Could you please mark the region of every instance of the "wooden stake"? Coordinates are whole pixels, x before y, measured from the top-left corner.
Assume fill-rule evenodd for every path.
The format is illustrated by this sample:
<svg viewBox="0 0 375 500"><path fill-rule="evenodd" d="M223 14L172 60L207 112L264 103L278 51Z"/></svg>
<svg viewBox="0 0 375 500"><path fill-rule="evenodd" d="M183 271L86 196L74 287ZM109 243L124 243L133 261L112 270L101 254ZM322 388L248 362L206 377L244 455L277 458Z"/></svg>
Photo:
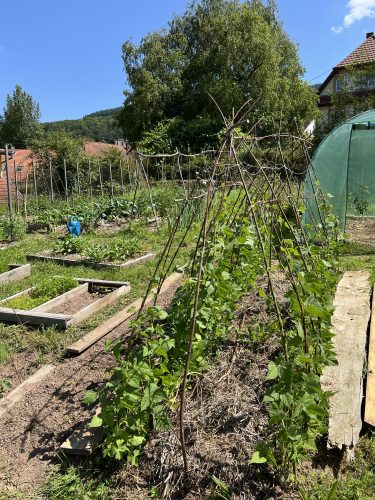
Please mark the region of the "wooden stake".
<svg viewBox="0 0 375 500"><path fill-rule="evenodd" d="M124 181L123 178L122 161L120 159L119 166L120 172L120 176L122 191L122 195L125 195Z"/></svg>
<svg viewBox="0 0 375 500"><path fill-rule="evenodd" d="M109 163L109 168L110 182L110 186L111 198L113 198L114 194L113 184L112 171L112 164L110 160Z"/></svg>
<svg viewBox="0 0 375 500"><path fill-rule="evenodd" d="M103 190L103 185L102 172L100 162L98 162L99 176L100 186L101 192L101 196L103 196L104 195Z"/></svg>
<svg viewBox="0 0 375 500"><path fill-rule="evenodd" d="M77 177L77 182L78 192L78 196L81 196L80 178L79 166L79 162L76 163Z"/></svg>
<svg viewBox="0 0 375 500"><path fill-rule="evenodd" d="M18 193L19 195L18 188L18 182L17 169L16 160L14 160L13 165L14 171L14 175L16 194L16 213L19 214L19 198Z"/></svg>
<svg viewBox="0 0 375 500"><path fill-rule="evenodd" d="M36 175L35 166L35 162L33 157L32 159L32 166L33 176L34 190L34 194L36 203L36 207L38 210L38 201L37 186Z"/></svg>
<svg viewBox="0 0 375 500"><path fill-rule="evenodd" d="M91 165L91 161L90 159L88 164L89 182L89 193L91 199L93 195L92 186L92 178Z"/></svg>
<svg viewBox="0 0 375 500"><path fill-rule="evenodd" d="M68 187L67 178L67 174L66 161L64 158L63 162L64 170L64 177L65 191L66 201L69 202Z"/></svg>
<svg viewBox="0 0 375 500"><path fill-rule="evenodd" d="M53 183L52 166L52 162L50 158L49 161L49 165L50 183L50 191L51 201L54 202L54 196Z"/></svg>

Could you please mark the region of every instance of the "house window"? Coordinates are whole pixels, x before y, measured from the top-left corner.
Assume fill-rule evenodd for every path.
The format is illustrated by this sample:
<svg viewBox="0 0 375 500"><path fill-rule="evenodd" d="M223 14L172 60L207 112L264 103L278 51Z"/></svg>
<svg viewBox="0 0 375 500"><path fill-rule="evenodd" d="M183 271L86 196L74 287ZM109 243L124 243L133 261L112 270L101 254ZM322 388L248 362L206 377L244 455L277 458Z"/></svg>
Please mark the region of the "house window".
<svg viewBox="0 0 375 500"><path fill-rule="evenodd" d="M337 92L342 90L342 81L338 79L336 81L335 88Z"/></svg>

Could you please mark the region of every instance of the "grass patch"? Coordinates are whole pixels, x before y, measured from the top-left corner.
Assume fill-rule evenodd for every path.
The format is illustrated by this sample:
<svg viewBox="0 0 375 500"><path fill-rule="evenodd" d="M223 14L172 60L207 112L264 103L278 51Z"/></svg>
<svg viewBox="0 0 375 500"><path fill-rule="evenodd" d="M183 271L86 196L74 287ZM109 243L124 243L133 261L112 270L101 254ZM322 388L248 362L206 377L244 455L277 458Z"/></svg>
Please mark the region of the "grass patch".
<svg viewBox="0 0 375 500"><path fill-rule="evenodd" d="M325 472L313 473L303 479L300 490L301 498L312 500L371 500L375 498L375 434L373 434L363 437L357 445L355 459L353 463L346 464L340 468L336 478L332 477L331 473ZM333 496L329 496L330 492L334 492Z"/></svg>

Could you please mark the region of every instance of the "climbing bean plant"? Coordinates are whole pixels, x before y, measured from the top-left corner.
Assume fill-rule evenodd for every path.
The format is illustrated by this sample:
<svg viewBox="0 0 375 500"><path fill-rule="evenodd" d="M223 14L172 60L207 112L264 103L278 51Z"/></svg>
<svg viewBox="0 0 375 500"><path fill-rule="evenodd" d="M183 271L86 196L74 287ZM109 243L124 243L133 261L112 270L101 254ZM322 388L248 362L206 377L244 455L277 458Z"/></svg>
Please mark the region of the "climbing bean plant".
<svg viewBox="0 0 375 500"><path fill-rule="evenodd" d="M175 409L180 408L180 435L185 471L188 465L185 441L184 416L185 394L194 375L206 369L220 346L232 332L236 308L243 296L257 289L268 305L272 322L264 327L276 333L280 343L279 355L269 363L267 376L268 386L264 399L269 411L269 438L258 445L251 460L255 464L267 463L286 478L296 477L297 463L316 447L316 440L326 431L329 394L321 391L320 376L324 367L335 362L330 329L333 293L338 274L335 259L338 238L337 223L323 197L320 202L320 223L310 229L302 225L301 218L303 209L298 188L292 179L284 158L280 153L280 135L274 136L277 147L267 147L266 168L260 164L259 140L254 154L253 138L241 136L241 159L236 155L234 127L229 127L215 158L209 178L204 185L206 196L200 207L198 227L195 212L184 219L183 232L179 231L184 209L195 196L194 189L190 190L174 225L170 222L171 234L152 279L163 276L172 268L176 254L190 230L196 230L196 244L186 269L186 278L167 309L155 304L142 312L132 326L130 338L126 344L118 343L110 347L116 361L109 378L99 393L89 392L84 399L90 404L99 398L102 410L91 422L91 426L104 426L106 434L103 450L104 455L136 464L151 432L170 427ZM275 290L274 273L282 274L287 290L283 306ZM258 280L267 277L267 293L259 289ZM182 235L176 251L172 252L172 240ZM277 152L275 163L270 163L269 151ZM252 157L256 166L246 164Z"/></svg>

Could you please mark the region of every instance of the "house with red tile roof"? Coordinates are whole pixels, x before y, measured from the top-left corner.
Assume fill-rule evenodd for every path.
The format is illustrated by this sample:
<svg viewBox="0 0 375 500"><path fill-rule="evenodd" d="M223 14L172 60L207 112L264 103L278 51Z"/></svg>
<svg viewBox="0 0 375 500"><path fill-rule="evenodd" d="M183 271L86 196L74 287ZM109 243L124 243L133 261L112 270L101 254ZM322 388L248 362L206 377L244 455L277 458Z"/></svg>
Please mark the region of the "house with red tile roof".
<svg viewBox="0 0 375 500"><path fill-rule="evenodd" d="M345 79L348 74L349 69L357 68L364 69L368 66L375 65L375 37L373 31L366 34L365 40L352 52L334 67L324 82L320 86L318 90L319 101L318 105L323 115L323 119L328 119L330 107L332 104L332 94L342 91L344 82L348 83ZM374 76L365 78L361 83L360 88L353 82L352 89L353 93L375 93L375 71Z"/></svg>

